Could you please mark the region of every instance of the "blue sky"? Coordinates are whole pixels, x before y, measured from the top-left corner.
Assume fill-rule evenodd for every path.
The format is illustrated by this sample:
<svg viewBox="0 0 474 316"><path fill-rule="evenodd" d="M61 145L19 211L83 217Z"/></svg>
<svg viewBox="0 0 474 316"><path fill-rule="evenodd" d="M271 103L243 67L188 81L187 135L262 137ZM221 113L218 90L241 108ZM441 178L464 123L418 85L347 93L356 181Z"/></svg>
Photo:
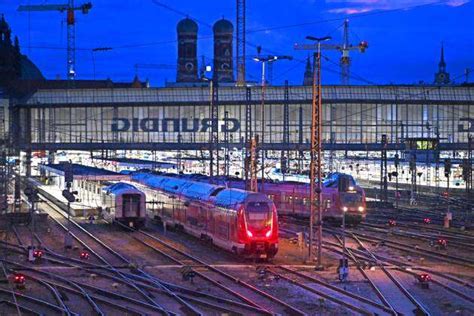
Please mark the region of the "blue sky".
<svg viewBox="0 0 474 316"><path fill-rule="evenodd" d="M365 54L353 53L352 74L351 83L362 84L369 82L378 84L432 82L439 58L440 44L444 42L448 70L458 83L464 80L463 73L466 68L474 69L474 4L468 0L354 0L350 1L340 0L256 0L247 2L247 56L256 55L255 46L260 45L268 52L294 56L294 61L279 61L274 68L274 84L281 84L286 78L294 85L302 82L306 52L293 50L294 42L303 42L306 35L331 35L335 43L341 41L343 20L349 17L351 28L351 42L355 44L362 40L368 40L369 48ZM95 53L96 78L110 78L115 81L131 81L136 72L134 65L138 63L175 65L177 56L176 37L176 25L185 13L199 22L199 33L198 56L204 55L208 63L212 58L212 31L210 27L215 21L223 17L235 22L235 0L179 0L94 0L92 10L86 15L79 13L77 17L77 71L79 79L91 79L94 75L92 47L113 47L111 51ZM15 35L19 36L23 52L31 58L48 78L65 77L66 33L65 15L58 12L46 12L20 13L15 10L19 4L33 4L67 2L63 0L48 1L40 0L1 0L0 13L4 13ZM138 69L140 79L149 78L153 86L162 86L165 80L173 81L176 75L174 69ZM329 84L339 82L338 52L325 52L326 57L323 81ZM250 59L247 63L248 80L259 80L260 68ZM84 2L76 0L77 5Z"/></svg>

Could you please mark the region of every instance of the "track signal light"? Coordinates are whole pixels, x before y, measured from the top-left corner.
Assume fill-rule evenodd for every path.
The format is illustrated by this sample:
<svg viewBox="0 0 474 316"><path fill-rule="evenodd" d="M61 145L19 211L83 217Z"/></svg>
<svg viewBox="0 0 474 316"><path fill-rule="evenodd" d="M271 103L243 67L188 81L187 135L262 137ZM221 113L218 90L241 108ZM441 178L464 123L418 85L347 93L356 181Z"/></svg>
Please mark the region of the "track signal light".
<svg viewBox="0 0 474 316"><path fill-rule="evenodd" d="M90 256L88 252L86 251L82 251L80 254L80 258L83 260L88 260Z"/></svg>
<svg viewBox="0 0 474 316"><path fill-rule="evenodd" d="M15 284L17 289L24 289L25 287L25 285L26 279L24 275L20 273L16 273L13 280Z"/></svg>
<svg viewBox="0 0 474 316"><path fill-rule="evenodd" d="M39 259L43 256L44 252L42 250L38 249L36 249L35 251L34 249L33 256L38 259Z"/></svg>

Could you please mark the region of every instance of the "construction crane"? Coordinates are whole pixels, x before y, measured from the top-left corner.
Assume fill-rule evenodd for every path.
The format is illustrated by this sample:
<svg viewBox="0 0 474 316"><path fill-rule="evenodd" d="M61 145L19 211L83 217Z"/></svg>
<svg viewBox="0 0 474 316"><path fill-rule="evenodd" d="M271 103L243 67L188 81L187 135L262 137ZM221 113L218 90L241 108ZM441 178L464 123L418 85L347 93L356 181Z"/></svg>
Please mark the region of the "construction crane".
<svg viewBox="0 0 474 316"><path fill-rule="evenodd" d="M246 4L245 0L236 0L236 21L237 25L236 40L237 43L236 48L237 74L237 86L244 86L246 81L245 59L246 49L245 51L246 35Z"/></svg>
<svg viewBox="0 0 474 316"><path fill-rule="evenodd" d="M345 19L343 26L343 44L327 44L321 43L321 50L333 50L340 51L342 55L340 59L341 77L341 84L345 85L349 85L350 73L350 69L351 59L349 55L350 51L358 51L364 53L368 47L368 41L362 41L357 45L353 45L349 43L349 21ZM317 44L295 44L294 47L297 50L317 50Z"/></svg>
<svg viewBox="0 0 474 316"><path fill-rule="evenodd" d="M21 5L18 7L18 11L58 11L62 13L65 12L67 13L67 76L68 80L74 80L76 75L75 64L75 11L80 11L84 14L87 14L92 7L92 4L89 2L78 6L74 6L74 0L68 0L68 4L54 4L32 5Z"/></svg>

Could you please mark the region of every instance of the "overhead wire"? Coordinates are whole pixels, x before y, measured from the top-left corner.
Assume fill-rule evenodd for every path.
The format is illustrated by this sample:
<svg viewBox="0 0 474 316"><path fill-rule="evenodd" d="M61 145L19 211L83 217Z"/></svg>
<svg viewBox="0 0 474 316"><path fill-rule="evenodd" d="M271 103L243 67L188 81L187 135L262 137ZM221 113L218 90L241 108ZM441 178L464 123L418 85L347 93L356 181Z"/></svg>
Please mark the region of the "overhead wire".
<svg viewBox="0 0 474 316"><path fill-rule="evenodd" d="M387 10L379 10L357 14L350 15L351 19L365 17L402 11L426 7L448 3L450 0L445 0L426 4L412 6L408 6ZM256 33L260 32L292 28L331 22L344 20L350 16L346 16L300 23L294 24L269 27L247 31L247 33ZM212 25L204 21L191 16L187 13L177 9L158 0L151 0L154 4L179 15L191 18L203 25L212 28ZM172 40L144 43L128 44L113 46L110 48L115 49L121 49L145 47L166 44L177 43L177 38ZM30 46L28 48L50 49L61 50L65 50L66 48L59 47L37 46ZM369 81L357 75L351 73L350 76L355 80L369 83ZM75 48L80 51L89 51L93 48ZM209 39L213 37L212 35L199 37L199 39ZM258 45L251 43L247 41L246 44L256 48ZM271 53L276 53L271 50L264 48L262 49ZM331 32L333 32L341 27L339 26ZM304 61L299 60L303 63Z"/></svg>

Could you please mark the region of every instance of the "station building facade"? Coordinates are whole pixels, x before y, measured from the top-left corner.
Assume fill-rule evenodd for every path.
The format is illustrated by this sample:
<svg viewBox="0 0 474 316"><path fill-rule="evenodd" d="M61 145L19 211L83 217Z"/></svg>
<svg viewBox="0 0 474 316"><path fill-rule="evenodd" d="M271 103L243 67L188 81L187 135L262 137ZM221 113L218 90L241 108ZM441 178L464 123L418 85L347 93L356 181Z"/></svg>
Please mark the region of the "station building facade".
<svg viewBox="0 0 474 316"><path fill-rule="evenodd" d="M47 150L73 149L80 150L107 149L195 150L208 148L211 135L210 87L202 87L81 89L41 89L27 97L11 101L12 117L12 128L19 150ZM444 150L467 150L468 135L474 134L474 86L323 86L323 141L326 149L347 150L379 150L382 135L387 135L389 149L399 148L405 139L420 137L437 138ZM261 87L243 87L223 86L218 88L218 135L220 147L228 144L231 148L242 148L245 144L246 131L260 135L260 141L266 149L281 150L305 150L309 148L312 91L310 86L272 86L266 88L264 123L262 117ZM263 143L260 133L263 123L266 130Z"/></svg>

